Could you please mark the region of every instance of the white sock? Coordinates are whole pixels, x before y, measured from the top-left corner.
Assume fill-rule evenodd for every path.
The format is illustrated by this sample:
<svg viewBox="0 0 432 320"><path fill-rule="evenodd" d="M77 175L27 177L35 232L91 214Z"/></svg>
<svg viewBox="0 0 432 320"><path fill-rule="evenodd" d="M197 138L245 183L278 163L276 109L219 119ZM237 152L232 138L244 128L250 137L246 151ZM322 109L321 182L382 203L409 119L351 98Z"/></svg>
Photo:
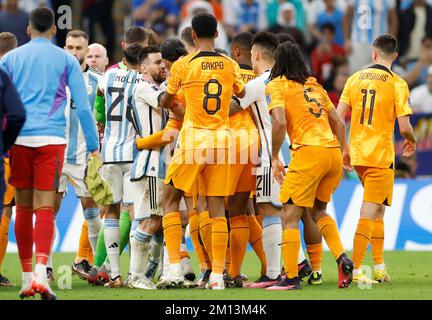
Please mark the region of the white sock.
<svg viewBox="0 0 432 320"><path fill-rule="evenodd" d="M300 247L298 255L298 264L302 263L305 259L306 261L306 258L301 244L300 243Z"/></svg>
<svg viewBox="0 0 432 320"><path fill-rule="evenodd" d="M88 233L89 241L91 245L93 252L96 252L97 241L99 233L102 223L100 216L100 212L99 208L88 208L83 210L84 214L84 218L85 218L88 224Z"/></svg>
<svg viewBox="0 0 432 320"><path fill-rule="evenodd" d="M164 245L163 248L163 257L162 272L160 272L164 275L166 275L170 269L170 265L168 251L166 245Z"/></svg>
<svg viewBox="0 0 432 320"><path fill-rule="evenodd" d="M374 266L374 270L385 270L385 263L381 263L383 264L379 264Z"/></svg>
<svg viewBox="0 0 432 320"><path fill-rule="evenodd" d="M30 285L33 279L33 272L22 272L22 289L27 289Z"/></svg>
<svg viewBox="0 0 432 320"><path fill-rule="evenodd" d="M111 278L114 279L120 275L120 238L119 223L119 219L111 219L105 218L104 223L105 227L104 232L104 239L108 257L110 262L111 270Z"/></svg>
<svg viewBox="0 0 432 320"><path fill-rule="evenodd" d="M353 275L359 275L363 273L363 271L360 267L360 269L354 269L353 271Z"/></svg>
<svg viewBox="0 0 432 320"><path fill-rule="evenodd" d="M266 255L267 267L266 275L270 278L273 279L277 278L280 274L281 252L282 232L282 228L281 221L280 217L263 217L263 233L262 237L263 243L263 247Z"/></svg>
<svg viewBox="0 0 432 320"><path fill-rule="evenodd" d="M134 233L134 235L130 242L131 247L130 256L130 275L143 276L145 272L148 255L149 248L152 235L148 233L140 231L138 227Z"/></svg>
<svg viewBox="0 0 432 320"><path fill-rule="evenodd" d="M35 265L35 278L39 281L47 280L47 273L46 268L48 267L44 264L41 264L39 263Z"/></svg>
<svg viewBox="0 0 432 320"><path fill-rule="evenodd" d="M158 262L160 261L161 254L163 242L163 235L153 235L151 242L150 254L152 257L153 261Z"/></svg>
<svg viewBox="0 0 432 320"><path fill-rule="evenodd" d="M187 253L187 248L185 243L181 243L180 250L180 252L184 252Z"/></svg>

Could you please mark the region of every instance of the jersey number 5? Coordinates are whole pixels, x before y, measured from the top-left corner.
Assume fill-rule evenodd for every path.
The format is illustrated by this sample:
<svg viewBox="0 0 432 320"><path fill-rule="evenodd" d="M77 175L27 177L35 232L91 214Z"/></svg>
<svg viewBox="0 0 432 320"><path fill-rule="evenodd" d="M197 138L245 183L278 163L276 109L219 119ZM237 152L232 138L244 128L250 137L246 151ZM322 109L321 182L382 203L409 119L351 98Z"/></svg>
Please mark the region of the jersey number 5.
<svg viewBox="0 0 432 320"><path fill-rule="evenodd" d="M211 79L205 84L204 89L205 96L203 102L203 106L207 113L211 115L215 114L220 110L221 106L221 101L220 97L222 93L222 85L219 83L217 79ZM216 102L216 108L214 109L209 109L208 104L211 99L214 99ZM210 93L210 85L213 84L217 86L217 93Z"/></svg>
<svg viewBox="0 0 432 320"><path fill-rule="evenodd" d="M370 106L368 122L367 124L371 126L373 114L375 101L376 94L376 90L371 89L369 92L372 96L370 102ZM361 92L363 94L362 107L362 111L360 120L360 124L364 124L365 113L368 91L367 89L362 89Z"/></svg>

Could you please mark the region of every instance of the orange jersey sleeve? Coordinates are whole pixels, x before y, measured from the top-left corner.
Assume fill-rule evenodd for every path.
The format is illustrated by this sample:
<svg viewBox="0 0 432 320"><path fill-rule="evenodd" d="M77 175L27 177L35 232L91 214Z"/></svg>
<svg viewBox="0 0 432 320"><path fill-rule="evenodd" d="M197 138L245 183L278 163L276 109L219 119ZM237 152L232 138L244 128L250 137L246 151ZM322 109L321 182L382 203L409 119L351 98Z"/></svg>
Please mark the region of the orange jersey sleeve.
<svg viewBox="0 0 432 320"><path fill-rule="evenodd" d="M289 80L284 77L282 78L277 78L269 82L266 88L266 92L269 102L269 110L280 107L285 109L287 124L287 130L291 143L291 148L295 150L302 146L319 146L332 148L340 146L331 129L328 118L328 114L325 108L330 108L333 106L328 104L322 87L316 84L307 86L304 86L294 81Z"/></svg>
<svg viewBox="0 0 432 320"><path fill-rule="evenodd" d="M341 100L352 107L350 130L350 145L351 163L352 165L382 168L389 168L393 166L395 160L394 143L394 127L396 118L405 115L411 115L412 111L409 105L409 92L408 87L404 80L385 67L380 65L374 65L369 68L359 71L350 77L344 89Z"/></svg>

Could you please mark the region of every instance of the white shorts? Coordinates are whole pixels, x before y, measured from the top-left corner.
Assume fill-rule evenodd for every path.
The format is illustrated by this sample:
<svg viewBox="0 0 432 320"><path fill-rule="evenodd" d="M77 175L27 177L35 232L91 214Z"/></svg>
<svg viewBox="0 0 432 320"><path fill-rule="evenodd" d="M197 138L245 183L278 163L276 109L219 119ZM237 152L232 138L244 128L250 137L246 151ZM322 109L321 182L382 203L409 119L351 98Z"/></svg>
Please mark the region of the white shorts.
<svg viewBox="0 0 432 320"><path fill-rule="evenodd" d="M279 199L281 187L277 181L273 177L271 167L267 166L262 167L258 167L257 170L256 195L256 203L270 203L277 207L282 207L282 204Z"/></svg>
<svg viewBox="0 0 432 320"><path fill-rule="evenodd" d="M144 219L149 218L153 215L163 216L163 212L162 203L164 184L164 180L154 177L143 177L141 180L132 182L134 189L134 208L135 220L139 221Z"/></svg>
<svg viewBox="0 0 432 320"><path fill-rule="evenodd" d="M78 197L91 197L91 195L88 191L86 186L84 182L84 178L85 174L86 164L77 164L77 165L65 163L63 167L60 179L58 190L59 193L63 193L66 192L68 182L70 182L74 188L75 192Z"/></svg>
<svg viewBox="0 0 432 320"><path fill-rule="evenodd" d="M134 190L134 184L130 181L131 177L131 163L117 163L115 164L107 164L103 165L101 172L102 177L110 186L112 190L113 194L113 205L121 202L125 204L133 204L134 202L133 196Z"/></svg>

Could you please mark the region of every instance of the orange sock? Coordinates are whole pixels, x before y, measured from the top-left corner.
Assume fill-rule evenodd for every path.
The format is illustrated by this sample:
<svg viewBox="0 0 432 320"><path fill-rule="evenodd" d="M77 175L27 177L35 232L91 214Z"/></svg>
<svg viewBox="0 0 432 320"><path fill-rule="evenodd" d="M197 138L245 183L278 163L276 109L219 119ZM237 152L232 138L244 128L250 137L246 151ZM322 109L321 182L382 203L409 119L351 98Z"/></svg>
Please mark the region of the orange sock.
<svg viewBox="0 0 432 320"><path fill-rule="evenodd" d="M189 227L190 235L195 252L200 266L200 270L204 270L207 266L201 246L199 242L199 221L197 213L194 209L193 211L189 212Z"/></svg>
<svg viewBox="0 0 432 320"><path fill-rule="evenodd" d="M248 219L246 215L241 215L230 218L230 237L229 235L231 263L229 270L230 275L234 277L241 274L241 267L246 253L249 237L249 226Z"/></svg>
<svg viewBox="0 0 432 320"><path fill-rule="evenodd" d="M1 218L0 227L0 272L3 260L5 256L8 243L8 237L10 221L10 218L5 215L7 214L3 214Z"/></svg>
<svg viewBox="0 0 432 320"><path fill-rule="evenodd" d="M384 220L382 219L375 219L374 222L374 226L372 235L371 240L371 245L374 264L375 265L379 265L384 263Z"/></svg>
<svg viewBox="0 0 432 320"><path fill-rule="evenodd" d="M345 251L341 241L336 223L333 218L327 215L321 218L317 221L317 226L320 232L324 238L333 255L335 259L338 259Z"/></svg>
<svg viewBox="0 0 432 320"><path fill-rule="evenodd" d="M298 263L297 265L298 258L298 254L300 247L300 231L297 229L283 229L282 244L282 252L284 264L285 271L288 278L298 277Z"/></svg>
<svg viewBox="0 0 432 320"><path fill-rule="evenodd" d="M306 244L307 250L307 252L310 260L311 266L313 271L318 271L322 270L322 258L323 250L322 243L317 243L319 244L307 245Z"/></svg>
<svg viewBox="0 0 432 320"><path fill-rule="evenodd" d="M204 211L199 214L199 231L203 245L210 259L210 261L213 261L212 252L212 225L211 220L209 216L209 212L208 211Z"/></svg>
<svg viewBox="0 0 432 320"><path fill-rule="evenodd" d="M77 254L76 258L79 259L86 259L88 255L88 251L91 246L88 237L88 226L87 221L84 221L82 225L81 232L79 240L79 245Z"/></svg>
<svg viewBox="0 0 432 320"><path fill-rule="evenodd" d="M162 220L163 230L166 245L168 252L169 260L171 264L176 264L180 263L181 258L180 253L180 249L182 238L182 227L180 213L178 212L171 212L164 215Z"/></svg>
<svg viewBox="0 0 432 320"><path fill-rule="evenodd" d="M247 216L249 228L249 243L260 260L261 264L261 275L265 275L267 267L266 261L266 257L263 246L262 237L262 228L257 220L257 216L251 215Z"/></svg>
<svg viewBox="0 0 432 320"><path fill-rule="evenodd" d="M371 241L374 225L374 221L371 219L366 219L360 218L357 227L354 238L353 255L354 268L359 270L361 266L368 247Z"/></svg>
<svg viewBox="0 0 432 320"><path fill-rule="evenodd" d="M212 272L216 274L222 274L225 269L225 259L228 240L228 236L227 219L224 217L219 217L217 218L212 218L211 223L212 257Z"/></svg>
<svg viewBox="0 0 432 320"><path fill-rule="evenodd" d="M87 260L91 266L92 264L93 266L94 261L94 257L93 252L91 246L91 244L88 250L87 259Z"/></svg>

